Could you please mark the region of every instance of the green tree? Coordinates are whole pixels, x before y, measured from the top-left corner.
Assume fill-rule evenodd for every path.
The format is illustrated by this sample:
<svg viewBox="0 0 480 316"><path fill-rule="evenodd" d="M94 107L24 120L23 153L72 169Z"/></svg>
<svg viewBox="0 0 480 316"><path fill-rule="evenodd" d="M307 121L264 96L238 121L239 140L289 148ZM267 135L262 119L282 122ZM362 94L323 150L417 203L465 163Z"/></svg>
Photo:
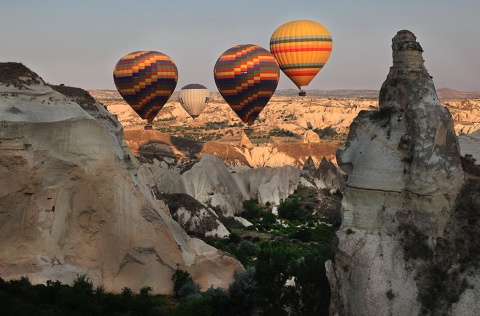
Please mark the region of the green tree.
<svg viewBox="0 0 480 316"><path fill-rule="evenodd" d="M187 301L193 297L200 295L200 286L194 282L192 278L188 272L177 268L174 272L172 276L173 285L173 290L176 298L180 298Z"/></svg>
<svg viewBox="0 0 480 316"><path fill-rule="evenodd" d="M255 306L256 296L256 290L257 282L255 276L256 275L254 267L247 267L246 271L239 272L235 272L234 279L228 290L230 297L231 315L246 316L251 315L253 310Z"/></svg>
<svg viewBox="0 0 480 316"><path fill-rule="evenodd" d="M285 307L287 306L287 294L285 286L287 280L292 276L290 267L292 261L295 257L295 253L293 249L282 243L277 242L263 243L257 258L256 265L256 272L258 305L265 315L275 315L277 316L286 315Z"/></svg>
<svg viewBox="0 0 480 316"><path fill-rule="evenodd" d="M329 315L329 307L331 294L330 287L326 274L324 257L316 253L297 259L293 265L295 285L288 287L288 305L291 311L291 315L304 316Z"/></svg>
<svg viewBox="0 0 480 316"><path fill-rule="evenodd" d="M279 205L278 210L279 217L287 219L292 220L298 219L302 215L301 208L298 198L294 197L293 198L289 198L285 200Z"/></svg>

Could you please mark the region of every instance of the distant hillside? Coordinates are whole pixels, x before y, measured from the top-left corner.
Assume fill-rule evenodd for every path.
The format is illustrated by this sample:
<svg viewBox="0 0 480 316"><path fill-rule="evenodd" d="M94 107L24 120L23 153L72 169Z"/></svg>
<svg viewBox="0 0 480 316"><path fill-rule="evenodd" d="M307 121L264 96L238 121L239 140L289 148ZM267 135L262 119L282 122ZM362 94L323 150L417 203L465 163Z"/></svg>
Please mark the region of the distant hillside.
<svg viewBox="0 0 480 316"><path fill-rule="evenodd" d="M455 90L448 88L440 88L442 89L437 89L437 94L440 100L441 99L476 99L480 98L480 92L463 92Z"/></svg>
<svg viewBox="0 0 480 316"><path fill-rule="evenodd" d="M349 89L327 90L311 89L313 90L305 90L308 96L316 97L333 98L356 99L378 99L379 91L377 90L355 90ZM444 100L469 99L476 99L480 98L480 92L464 92L455 90L448 88L437 89L437 94L439 98ZM104 99L121 99L120 94L115 90L88 90L96 96L100 96ZM283 90L277 90L274 95L277 96L298 96L298 90L294 89L285 89ZM216 91L211 91L217 98L221 98L220 94ZM178 92L175 92L172 97L175 98Z"/></svg>
<svg viewBox="0 0 480 316"><path fill-rule="evenodd" d="M379 94L379 90L351 90L347 89L331 90L325 90L314 89L310 90L305 90L308 96L313 96L331 98L354 98L373 99L377 99ZM464 92L455 90L448 88L444 88L440 89L437 89L437 94L439 98L444 100L467 99L475 99L480 98L480 92ZM285 90L279 90L275 92L275 95L280 96L294 96L298 95L298 90L292 89L287 89Z"/></svg>
<svg viewBox="0 0 480 316"><path fill-rule="evenodd" d="M330 98L355 98L376 99L378 98L379 90L350 90L346 89L334 90L325 90L313 89L311 90L306 90L307 96L312 96ZM292 89L286 89L284 90L277 90L275 93L276 96L298 96L298 90Z"/></svg>

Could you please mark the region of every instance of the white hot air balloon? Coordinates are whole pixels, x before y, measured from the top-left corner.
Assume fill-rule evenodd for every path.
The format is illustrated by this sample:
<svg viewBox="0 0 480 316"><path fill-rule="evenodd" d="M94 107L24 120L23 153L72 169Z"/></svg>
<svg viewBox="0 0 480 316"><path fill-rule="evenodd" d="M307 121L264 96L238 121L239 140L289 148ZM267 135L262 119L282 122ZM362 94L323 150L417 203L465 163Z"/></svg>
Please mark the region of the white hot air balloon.
<svg viewBox="0 0 480 316"><path fill-rule="evenodd" d="M182 106L191 117L195 119L197 117L201 114L207 105L210 99L210 93L208 89L204 86L199 84L188 84L181 89L178 96L179 101Z"/></svg>

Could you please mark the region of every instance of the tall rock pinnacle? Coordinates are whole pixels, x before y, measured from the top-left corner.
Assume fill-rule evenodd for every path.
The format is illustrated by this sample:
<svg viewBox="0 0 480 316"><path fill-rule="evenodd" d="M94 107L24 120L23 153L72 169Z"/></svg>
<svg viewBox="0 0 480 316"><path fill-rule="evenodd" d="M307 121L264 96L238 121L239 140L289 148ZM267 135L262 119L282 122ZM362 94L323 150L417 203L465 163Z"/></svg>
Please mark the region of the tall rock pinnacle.
<svg viewBox="0 0 480 316"><path fill-rule="evenodd" d="M327 263L327 272L332 288L332 311L339 315L418 315L421 308L419 303L415 268L406 263L402 241L406 239L406 227L425 236L426 250L434 243L435 238L443 236L448 219L463 182L463 172L461 168L459 147L449 111L439 102L432 78L424 66L423 51L414 34L402 29L392 40L393 64L380 90L378 111L362 111L352 123L345 146L337 151L337 163L348 175L347 185L342 202L342 225L336 236L338 240L335 260Z"/></svg>

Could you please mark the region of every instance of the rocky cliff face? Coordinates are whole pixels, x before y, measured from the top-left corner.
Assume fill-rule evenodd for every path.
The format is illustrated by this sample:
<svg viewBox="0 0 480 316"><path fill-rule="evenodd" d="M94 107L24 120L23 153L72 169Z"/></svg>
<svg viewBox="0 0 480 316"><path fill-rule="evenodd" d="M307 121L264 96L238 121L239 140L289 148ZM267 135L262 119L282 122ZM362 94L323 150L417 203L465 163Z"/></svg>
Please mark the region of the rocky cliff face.
<svg viewBox="0 0 480 316"><path fill-rule="evenodd" d="M423 256L434 252L436 243L445 236L454 205L463 183L463 174L460 161L460 152L454 129L452 118L448 110L439 102L432 79L424 66L423 51L415 36L410 31L399 31L392 41L393 65L380 91L379 110L371 112L360 112L353 122L345 146L337 151L337 163L349 175L342 203L342 226L336 235L337 239L335 261L327 263L328 276L332 287L332 315L399 315L438 314L425 305L424 297L428 282L421 278L423 268L431 258ZM446 307L440 314L449 312Z"/></svg>
<svg viewBox="0 0 480 316"><path fill-rule="evenodd" d="M44 282L50 279L69 283L79 274L85 274L97 285L103 285L109 291L119 291L126 286L136 291L144 285L152 286L155 293L172 293L171 274L177 267L188 271L205 289L211 285L226 287L232 281L234 271L242 268L239 262L197 239L190 238L171 217L164 201L153 196L151 188L146 186L151 175L140 167L124 145L121 124L99 104L84 97L77 90L62 86L52 88L44 83L38 76L19 64L8 64L15 69L3 70L0 86L0 179L0 277L7 279L28 276L32 282ZM18 73L15 79L3 75Z"/></svg>

